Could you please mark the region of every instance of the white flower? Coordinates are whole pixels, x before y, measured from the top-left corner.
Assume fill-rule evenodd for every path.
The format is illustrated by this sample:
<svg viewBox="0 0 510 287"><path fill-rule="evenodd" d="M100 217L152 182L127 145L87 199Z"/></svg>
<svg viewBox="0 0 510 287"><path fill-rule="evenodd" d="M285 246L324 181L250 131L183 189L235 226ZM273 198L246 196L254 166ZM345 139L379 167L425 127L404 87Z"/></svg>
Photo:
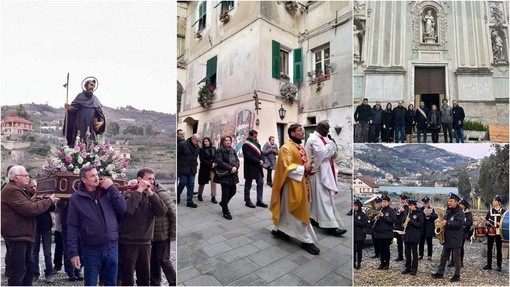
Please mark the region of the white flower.
<svg viewBox="0 0 510 287"><path fill-rule="evenodd" d="M74 165L73 164L69 164L68 168L69 170L74 168Z"/></svg>
<svg viewBox="0 0 510 287"><path fill-rule="evenodd" d="M83 166L84 167L88 167L91 163L90 162L86 162Z"/></svg>
<svg viewBox="0 0 510 287"><path fill-rule="evenodd" d="M79 174L80 170L77 168L75 168L73 172L75 174Z"/></svg>
<svg viewBox="0 0 510 287"><path fill-rule="evenodd" d="M82 164L84 160L80 155L77 160L79 164Z"/></svg>

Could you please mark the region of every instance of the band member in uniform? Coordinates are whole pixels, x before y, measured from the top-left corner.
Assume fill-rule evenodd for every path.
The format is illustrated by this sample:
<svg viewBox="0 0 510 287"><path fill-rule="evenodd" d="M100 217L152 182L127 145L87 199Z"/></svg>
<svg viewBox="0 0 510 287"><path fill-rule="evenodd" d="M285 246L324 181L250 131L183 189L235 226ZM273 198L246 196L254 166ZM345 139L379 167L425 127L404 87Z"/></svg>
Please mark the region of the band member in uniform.
<svg viewBox="0 0 510 287"><path fill-rule="evenodd" d="M463 226L463 237L461 253L461 265L463 268L464 249L465 240L469 238L470 231L473 224L473 216L469 209L470 205L469 206L469 201L465 198L463 198L460 203L460 205L464 213L465 217L464 225ZM453 257L452 259L452 264L453 262Z"/></svg>
<svg viewBox="0 0 510 287"><path fill-rule="evenodd" d="M379 248L380 243L377 237L375 230L375 224L373 224L378 213L374 213L369 219L371 224L372 224L371 229L372 227L372 238L374 249L374 255L370 258L379 258L380 254L380 246ZM379 196L374 199L374 202L376 206L376 210L379 211L382 207L382 200Z"/></svg>
<svg viewBox="0 0 510 287"><path fill-rule="evenodd" d="M362 203L360 200L356 199L353 205L354 217L353 216L354 224L354 259L355 257L354 266L355 269L359 269L361 268L360 264L362 260L362 253L363 245L366 235L363 229L369 225L368 217L362 210Z"/></svg>
<svg viewBox="0 0 510 287"><path fill-rule="evenodd" d="M464 213L458 204L460 199L456 194L450 193L449 196L447 207L444 218L440 222L442 231L444 236L444 243L439 266L438 267L437 272L432 274L432 278L442 278L445 270L446 264L450 253L452 251L455 268L454 276L449 280L452 282L460 281L461 260L460 259L460 250L462 246L463 231L463 227L465 219Z"/></svg>
<svg viewBox="0 0 510 287"><path fill-rule="evenodd" d="M419 211L416 206L417 202L416 199L409 199L409 210L403 225L405 233L403 235L403 239L405 243L405 251L406 263L405 262L406 269L401 273L406 274L416 275L418 267L418 245L420 241L421 233L423 226L423 214L420 209ZM410 256L412 251L412 257Z"/></svg>
<svg viewBox="0 0 510 287"><path fill-rule="evenodd" d="M505 209L501 207L502 198L497 194L492 201L492 207L487 213L485 218L487 222L487 227L493 227L497 230L501 228L501 222ZM487 248L488 251L487 256L487 265L482 268L485 270L490 270L492 267L492 252L494 241L496 242L497 264L497 271L501 271L502 255L502 249L501 232L496 231L496 235L488 235Z"/></svg>
<svg viewBox="0 0 510 287"><path fill-rule="evenodd" d="M397 215L397 219L394 225L394 236L397 240L397 244L398 256L396 260L394 261L403 261L403 240L402 238L403 224L406 218L409 208L407 202L408 197L404 194L403 193L400 197L400 203L399 207L395 209L396 215Z"/></svg>
<svg viewBox="0 0 510 287"><path fill-rule="evenodd" d="M435 226L434 222L438 217L434 209L430 205L430 200L427 196L421 199L423 206L421 209L424 215L424 223L420 242L419 247L419 260L423 259L424 254L424 250L425 240L427 243L427 250L428 260L431 261L433 250L433 244L434 230Z"/></svg>
<svg viewBox="0 0 510 287"><path fill-rule="evenodd" d="M374 220L375 220L375 232L379 241L380 253L380 259L381 265L377 268L380 270L389 270L390 250L390 245L393 238L393 226L396 220L397 220L397 216L393 208L389 207L390 199L386 194L382 198L382 208Z"/></svg>

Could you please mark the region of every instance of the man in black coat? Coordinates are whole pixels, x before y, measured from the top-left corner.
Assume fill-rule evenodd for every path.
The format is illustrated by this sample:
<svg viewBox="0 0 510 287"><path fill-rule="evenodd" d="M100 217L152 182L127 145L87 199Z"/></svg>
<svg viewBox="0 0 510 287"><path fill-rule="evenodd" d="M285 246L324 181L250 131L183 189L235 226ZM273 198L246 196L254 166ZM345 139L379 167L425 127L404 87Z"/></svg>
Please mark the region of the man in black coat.
<svg viewBox="0 0 510 287"><path fill-rule="evenodd" d="M403 106L404 102L403 100L399 100L398 102L398 106L393 109L394 129L395 134L394 139L395 137L395 143L399 143L399 136L400 138L400 142L404 144L405 138L405 121L406 113L407 109Z"/></svg>
<svg viewBox="0 0 510 287"><path fill-rule="evenodd" d="M449 280L452 282L460 281L460 274L461 266L460 251L462 246L463 232L463 227L465 219L464 213L459 205L460 197L451 192L448 201L448 206L446 210L444 218L441 220L440 224L444 231L444 243L439 266L438 267L437 272L432 274L432 278L442 278L444 273L447 261L450 253L453 253L453 256L455 268L454 276Z"/></svg>
<svg viewBox="0 0 510 287"><path fill-rule="evenodd" d="M376 105L373 106L372 111L370 123L369 136L369 143L375 143L379 142L380 132L381 134L382 123L382 119L383 111L381 107L381 103L377 100Z"/></svg>
<svg viewBox="0 0 510 287"><path fill-rule="evenodd" d="M433 238L435 234L434 232L435 226L435 220L439 217L435 212L434 208L430 207L430 198L425 197L421 199L423 206L421 209L424 215L424 223L420 242L419 247L419 260L423 259L424 253L424 248L425 240L427 243L427 249L428 261L432 261L433 245Z"/></svg>
<svg viewBox="0 0 510 287"><path fill-rule="evenodd" d="M374 231L379 241L380 255L380 266L377 268L380 270L389 270L390 251L390 247L393 237L393 226L397 219L394 209L389 206L390 198L385 194L382 198L382 208L377 216L376 221L375 227Z"/></svg>
<svg viewBox="0 0 510 287"><path fill-rule="evenodd" d="M452 107L453 124L452 124L456 134L456 143L460 143L458 142L464 143L464 133L463 126L465 115L463 108L459 106L457 101L453 100L452 102L453 108Z"/></svg>
<svg viewBox="0 0 510 287"><path fill-rule="evenodd" d="M419 107L416 109L415 120L416 124L417 122L417 142L421 144L421 137L423 134L423 143L427 143L427 132L428 118L429 110L425 105L425 104L422 100Z"/></svg>
<svg viewBox="0 0 510 287"><path fill-rule="evenodd" d="M251 208L255 208L255 206L251 201L250 196L250 192L252 185L252 180L256 179L255 180L257 185L257 199L256 206L267 208L269 206L262 201L263 193L263 156L260 145L257 140L258 132L254 130L250 130L249 135L247 139L242 146L243 155L244 157L244 176L245 180L244 195L245 205Z"/></svg>
<svg viewBox="0 0 510 287"><path fill-rule="evenodd" d="M355 133L355 142L362 143L366 142L367 129L369 121L370 121L372 113L372 109L368 104L368 99L364 97L362 104L356 107L354 115L354 119L356 124Z"/></svg>
<svg viewBox="0 0 510 287"><path fill-rule="evenodd" d="M354 250L355 254L354 267L356 269L361 269L362 254L363 244L366 237L364 230L369 224L367 215L363 212L362 207L363 206L360 200L356 199L353 205L353 210L354 214L353 218L354 228Z"/></svg>
<svg viewBox="0 0 510 287"><path fill-rule="evenodd" d="M418 252L417 248L420 241L421 233L423 226L423 214L420 209L419 211L416 206L417 202L416 199L409 199L409 207L404 224L404 228L405 232L403 236L403 239L405 243L406 268L401 274L407 274L416 275L418 267Z"/></svg>
<svg viewBox="0 0 510 287"><path fill-rule="evenodd" d="M472 225L473 225L473 216L469 209L469 203L467 199L463 197L459 203L459 204L463 211L465 216L465 219L463 227L463 238L461 252L461 267L464 267L463 263L464 253L464 246L466 239L468 239ZM450 267L454 267L453 255L452 253L449 264L446 266Z"/></svg>
<svg viewBox="0 0 510 287"><path fill-rule="evenodd" d="M199 148L198 144L200 140L200 136L196 134L189 138L178 143L177 148L177 174L179 182L178 186L177 203L180 204L180 197L182 192L185 186L187 189L187 207L196 208L197 206L193 201L193 196L195 176L197 172L197 168L198 164L197 160L199 153Z"/></svg>

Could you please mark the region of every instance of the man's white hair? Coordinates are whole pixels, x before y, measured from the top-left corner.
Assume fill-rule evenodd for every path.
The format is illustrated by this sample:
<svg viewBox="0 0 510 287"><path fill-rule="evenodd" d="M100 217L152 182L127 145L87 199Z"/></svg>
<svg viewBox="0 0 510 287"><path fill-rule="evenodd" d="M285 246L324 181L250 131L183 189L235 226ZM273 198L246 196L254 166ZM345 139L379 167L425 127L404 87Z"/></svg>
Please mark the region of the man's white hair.
<svg viewBox="0 0 510 287"><path fill-rule="evenodd" d="M14 165L16 166L12 166L8 173L8 178L12 181L17 174L18 176L21 172L26 171L24 167L19 165Z"/></svg>

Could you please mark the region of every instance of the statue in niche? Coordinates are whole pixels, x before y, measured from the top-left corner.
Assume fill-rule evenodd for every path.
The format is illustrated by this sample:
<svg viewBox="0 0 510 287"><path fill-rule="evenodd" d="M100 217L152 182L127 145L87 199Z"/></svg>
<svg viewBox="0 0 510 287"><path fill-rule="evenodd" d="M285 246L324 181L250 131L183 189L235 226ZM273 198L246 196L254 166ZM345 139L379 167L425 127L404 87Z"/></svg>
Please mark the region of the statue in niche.
<svg viewBox="0 0 510 287"><path fill-rule="evenodd" d="M428 9L427 13L423 18L424 26L423 41L426 43L434 43L436 42L435 31L435 20L433 15L432 14L432 10Z"/></svg>
<svg viewBox="0 0 510 287"><path fill-rule="evenodd" d="M506 61L503 49L503 41L501 37L499 35L498 31L494 30L493 30L491 34L492 43L493 55L494 63L496 63Z"/></svg>
<svg viewBox="0 0 510 287"><path fill-rule="evenodd" d="M353 25L353 34L354 40L353 38L354 44L354 60L357 62L361 61L361 46L363 34L363 29L358 30L357 26L355 25Z"/></svg>

